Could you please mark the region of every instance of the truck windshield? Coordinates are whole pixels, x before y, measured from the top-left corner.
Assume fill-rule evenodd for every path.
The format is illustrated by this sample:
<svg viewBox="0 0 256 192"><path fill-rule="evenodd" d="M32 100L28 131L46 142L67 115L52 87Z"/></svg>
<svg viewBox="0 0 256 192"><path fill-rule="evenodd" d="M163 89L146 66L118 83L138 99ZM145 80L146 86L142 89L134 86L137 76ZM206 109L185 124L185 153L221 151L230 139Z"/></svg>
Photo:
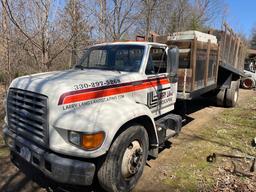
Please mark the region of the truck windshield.
<svg viewBox="0 0 256 192"><path fill-rule="evenodd" d="M97 46L89 48L75 67L75 68L84 69L94 69L109 70L113 70L131 72L138 72L143 58L145 47L140 45L107 45L103 46Z"/></svg>

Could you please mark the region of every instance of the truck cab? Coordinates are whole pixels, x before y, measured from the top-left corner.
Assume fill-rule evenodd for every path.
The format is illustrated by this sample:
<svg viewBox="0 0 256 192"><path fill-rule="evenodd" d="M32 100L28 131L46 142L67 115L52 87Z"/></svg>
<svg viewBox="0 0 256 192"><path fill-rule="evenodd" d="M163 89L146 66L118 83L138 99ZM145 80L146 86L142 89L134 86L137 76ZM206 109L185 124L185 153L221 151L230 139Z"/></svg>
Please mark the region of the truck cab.
<svg viewBox="0 0 256 192"><path fill-rule="evenodd" d="M256 81L256 64L255 59L247 59L245 63L244 70L244 75L245 75L241 80L241 86L246 89L251 89L255 87Z"/></svg>
<svg viewBox="0 0 256 192"><path fill-rule="evenodd" d="M181 117L172 113L177 95L178 48L168 46L164 44L147 42L117 42L94 45L86 50L80 61L71 70L42 73L20 77L12 81L9 88L5 103L6 115L4 129L5 140L11 151L11 158L15 165L21 167L21 161L32 167L39 170L52 179L61 183L81 185L90 185L96 177L106 191L129 191L133 189L141 175L146 161L149 155L157 157L158 147L170 137L178 133L181 127Z"/></svg>

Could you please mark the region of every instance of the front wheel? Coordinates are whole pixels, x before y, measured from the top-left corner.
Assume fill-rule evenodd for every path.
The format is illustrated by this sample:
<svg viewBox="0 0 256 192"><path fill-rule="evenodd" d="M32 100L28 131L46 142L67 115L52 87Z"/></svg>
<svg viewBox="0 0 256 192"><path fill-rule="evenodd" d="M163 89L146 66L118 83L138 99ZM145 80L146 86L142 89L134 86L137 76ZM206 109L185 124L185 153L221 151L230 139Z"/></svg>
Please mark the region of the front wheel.
<svg viewBox="0 0 256 192"><path fill-rule="evenodd" d="M110 148L105 160L102 164L98 171L98 179L100 184L105 190L110 191L131 191L135 186L142 174L147 159L148 153L149 144L148 135L144 127L139 125L133 125L128 128L119 135L115 140Z"/></svg>

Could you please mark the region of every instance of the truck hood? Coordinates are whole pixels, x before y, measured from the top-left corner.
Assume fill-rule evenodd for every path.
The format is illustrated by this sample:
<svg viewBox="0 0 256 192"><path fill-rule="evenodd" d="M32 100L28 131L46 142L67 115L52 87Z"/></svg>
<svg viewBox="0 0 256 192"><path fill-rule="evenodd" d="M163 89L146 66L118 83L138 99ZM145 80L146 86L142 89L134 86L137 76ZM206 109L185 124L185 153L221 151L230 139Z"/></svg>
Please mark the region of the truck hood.
<svg viewBox="0 0 256 192"><path fill-rule="evenodd" d="M100 81L105 82L108 80L118 79L123 82L130 80L128 73L122 72L113 71L93 70L79 70L71 69L73 70L59 71L49 72L30 75L17 78L11 83L10 87L26 90L39 93L45 95L49 97L60 97L63 93L80 89L84 89L83 85L86 84L91 86L91 84ZM90 86L86 88L91 88Z"/></svg>

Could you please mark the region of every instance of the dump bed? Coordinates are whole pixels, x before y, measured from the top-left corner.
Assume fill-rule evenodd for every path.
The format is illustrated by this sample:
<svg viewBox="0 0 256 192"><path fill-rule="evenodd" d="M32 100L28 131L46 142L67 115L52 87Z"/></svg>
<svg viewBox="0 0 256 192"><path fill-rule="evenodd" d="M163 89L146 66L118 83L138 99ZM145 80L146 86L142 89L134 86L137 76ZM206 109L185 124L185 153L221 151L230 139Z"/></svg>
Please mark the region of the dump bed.
<svg viewBox="0 0 256 192"><path fill-rule="evenodd" d="M197 31L187 31L174 33L168 36L160 36L156 37L156 41L172 46L174 45L178 47L180 51L178 75L178 98L185 99L190 99L217 88L218 86L218 79L221 74L219 72L220 68L222 68L238 75L242 75L243 71L245 52L245 47L236 35L226 27L223 31L214 31L214 35L204 33Z"/></svg>
<svg viewBox="0 0 256 192"><path fill-rule="evenodd" d="M220 48L220 54L219 52L220 61L219 59L220 65L220 66L240 75L243 75L244 63L247 50L246 46L243 42L233 31L227 24L223 24L224 29L220 31L216 30L212 33L217 37Z"/></svg>

